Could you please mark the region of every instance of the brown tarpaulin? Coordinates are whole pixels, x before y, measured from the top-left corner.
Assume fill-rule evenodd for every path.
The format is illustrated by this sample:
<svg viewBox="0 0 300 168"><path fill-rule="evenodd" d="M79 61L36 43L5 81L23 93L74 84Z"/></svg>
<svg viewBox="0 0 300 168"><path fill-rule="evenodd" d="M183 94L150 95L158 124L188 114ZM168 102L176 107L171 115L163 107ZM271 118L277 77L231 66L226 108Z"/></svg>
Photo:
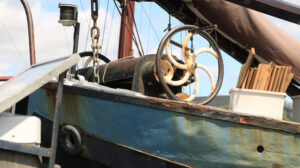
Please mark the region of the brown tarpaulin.
<svg viewBox="0 0 300 168"><path fill-rule="evenodd" d="M272 61L279 65L289 65L293 67L293 72L298 80L300 80L300 40L298 40L282 30L263 14L259 12L239 6L223 0L193 0L198 10L213 24L217 24L219 29L233 39L242 45L255 48L258 55L268 61Z"/></svg>

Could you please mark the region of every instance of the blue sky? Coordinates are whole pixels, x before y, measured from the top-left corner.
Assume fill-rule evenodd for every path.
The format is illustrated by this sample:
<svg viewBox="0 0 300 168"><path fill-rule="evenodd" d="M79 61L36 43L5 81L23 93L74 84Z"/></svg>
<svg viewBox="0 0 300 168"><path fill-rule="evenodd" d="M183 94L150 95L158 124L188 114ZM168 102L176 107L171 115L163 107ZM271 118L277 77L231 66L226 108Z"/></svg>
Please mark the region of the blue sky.
<svg viewBox="0 0 300 168"><path fill-rule="evenodd" d="M90 48L91 40L88 35L88 27L90 19L90 0L48 0L44 1L32 0L28 2L32 8L36 33L36 43L38 62L52 59L71 54L73 29L70 27L62 27L58 22L59 12L58 3L71 3L78 6L79 14L79 20L81 24L79 51L91 50ZM24 21L25 15L19 1L4 0L0 2L1 15L0 16L1 21L0 28L0 32L5 32L1 36L0 44L6 44L8 46L0 48L1 55L0 58L5 61L0 66L0 75L14 75L29 67L29 62L26 24ZM135 13L137 25L140 33L144 50L146 54L154 54L160 41L165 34L164 30L167 26L168 22L168 14L154 3L144 2L142 3L136 3L136 8ZM120 21L120 17L115 8L112 0L99 0L99 27L104 31L104 22L106 14L106 6L108 1L109 3L105 33L101 33L101 37L105 34L104 43L102 47L102 52L112 59L117 57L118 32ZM228 94L229 89L235 87L241 65L239 63L223 52L223 56L225 71L223 85L220 94ZM274 22L296 38L300 39L300 26L270 17ZM179 21L172 17L172 28L181 24ZM17 23L13 23L11 16L18 15ZM200 85L204 87L209 87L209 80ZM290 3L300 4L299 0L291 0ZM3 25L6 27L11 37L8 36ZM209 67L214 68L207 61ZM149 23L149 18L151 21L152 26Z"/></svg>

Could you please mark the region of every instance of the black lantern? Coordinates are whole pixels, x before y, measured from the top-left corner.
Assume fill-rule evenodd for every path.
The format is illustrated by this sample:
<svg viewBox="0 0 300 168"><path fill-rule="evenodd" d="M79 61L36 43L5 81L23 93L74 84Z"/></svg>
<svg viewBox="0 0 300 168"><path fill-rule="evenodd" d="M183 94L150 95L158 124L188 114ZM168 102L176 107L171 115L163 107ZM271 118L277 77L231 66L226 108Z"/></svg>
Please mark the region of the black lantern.
<svg viewBox="0 0 300 168"><path fill-rule="evenodd" d="M65 26L71 26L76 24L77 23L77 19L78 15L77 6L72 4L59 4L60 12L60 18L59 23L61 23Z"/></svg>

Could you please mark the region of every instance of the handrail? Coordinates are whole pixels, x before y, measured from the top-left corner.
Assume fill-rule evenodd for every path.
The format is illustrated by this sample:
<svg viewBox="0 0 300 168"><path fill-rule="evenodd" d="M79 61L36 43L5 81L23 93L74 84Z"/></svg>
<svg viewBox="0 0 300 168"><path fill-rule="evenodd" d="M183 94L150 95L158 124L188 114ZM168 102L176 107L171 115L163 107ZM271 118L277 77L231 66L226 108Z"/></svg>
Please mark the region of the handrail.
<svg viewBox="0 0 300 168"><path fill-rule="evenodd" d="M35 46L34 36L34 32L33 21L31 11L29 6L27 2L27 0L21 0L21 2L25 10L27 18L28 30L29 42L30 58L30 64L32 65L36 64Z"/></svg>

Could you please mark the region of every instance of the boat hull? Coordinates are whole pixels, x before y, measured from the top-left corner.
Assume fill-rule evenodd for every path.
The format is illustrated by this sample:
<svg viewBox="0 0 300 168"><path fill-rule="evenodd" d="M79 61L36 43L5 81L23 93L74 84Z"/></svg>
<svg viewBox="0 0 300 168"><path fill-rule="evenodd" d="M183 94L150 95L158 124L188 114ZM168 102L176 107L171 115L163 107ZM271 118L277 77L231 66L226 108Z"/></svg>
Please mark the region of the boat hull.
<svg viewBox="0 0 300 168"><path fill-rule="evenodd" d="M129 149L146 153L150 153L155 156L163 158L168 161L174 160L176 162L195 167L294 167L300 164L300 150L299 146L300 142L299 132L300 128L298 124L233 113L228 111L202 106L142 96L137 93L129 92L101 87L99 88L75 85L70 86L65 86L62 104L61 115L60 121L62 125L72 125L79 129L84 136L89 135L93 139L105 141L120 145ZM53 117L55 94L55 87L49 86L35 92L30 96L29 105L29 113L37 113L42 116L49 119ZM93 152L101 142L94 141L93 145L88 145L91 143L83 143L83 148L81 155L85 158L90 159L110 167L117 167L109 163L105 163L105 159L98 157L91 157ZM107 148L107 153L109 153L109 148Z"/></svg>

